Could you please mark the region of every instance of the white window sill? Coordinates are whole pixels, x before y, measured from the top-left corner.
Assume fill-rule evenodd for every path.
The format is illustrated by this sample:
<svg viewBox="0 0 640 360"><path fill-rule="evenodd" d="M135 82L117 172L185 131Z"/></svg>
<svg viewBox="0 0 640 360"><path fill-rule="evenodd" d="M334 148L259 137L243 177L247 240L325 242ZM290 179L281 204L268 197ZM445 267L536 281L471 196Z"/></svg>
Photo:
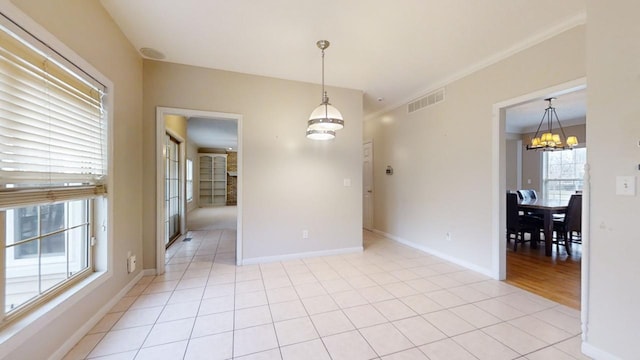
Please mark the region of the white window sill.
<svg viewBox="0 0 640 360"><path fill-rule="evenodd" d="M112 276L111 272L103 271L105 272L95 272L44 304L25 315L8 324L0 330L0 358L3 358L30 339L47 326L85 298L90 293L102 285Z"/></svg>

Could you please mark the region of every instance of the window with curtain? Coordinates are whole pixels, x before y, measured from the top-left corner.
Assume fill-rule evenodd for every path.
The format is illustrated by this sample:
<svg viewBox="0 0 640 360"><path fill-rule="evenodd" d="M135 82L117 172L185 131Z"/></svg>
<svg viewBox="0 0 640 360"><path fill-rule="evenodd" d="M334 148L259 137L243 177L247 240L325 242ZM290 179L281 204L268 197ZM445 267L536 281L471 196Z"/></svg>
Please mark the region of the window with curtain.
<svg viewBox="0 0 640 360"><path fill-rule="evenodd" d="M105 183L107 172L106 112L102 102L107 89L92 77L4 16L0 16L0 240L5 250L0 256L3 277L0 281L2 321L7 321L53 297L92 272L92 244L95 200L106 194Z"/></svg>
<svg viewBox="0 0 640 360"><path fill-rule="evenodd" d="M586 163L586 148L576 148L572 150L554 151L548 151L543 153L543 197L546 199L568 201L571 195L583 189L584 167Z"/></svg>

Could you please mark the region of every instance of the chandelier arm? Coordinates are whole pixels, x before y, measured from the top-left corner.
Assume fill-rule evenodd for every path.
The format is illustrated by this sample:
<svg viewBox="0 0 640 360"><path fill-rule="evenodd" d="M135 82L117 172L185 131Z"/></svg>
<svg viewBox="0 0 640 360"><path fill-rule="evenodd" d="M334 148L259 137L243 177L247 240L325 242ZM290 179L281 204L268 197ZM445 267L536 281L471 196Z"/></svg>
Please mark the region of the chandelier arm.
<svg viewBox="0 0 640 360"><path fill-rule="evenodd" d="M545 118L547 114L547 110L546 109L541 119L538 127L534 136L534 138L537 138L539 134L540 129L542 125L544 122Z"/></svg>
<svg viewBox="0 0 640 360"><path fill-rule="evenodd" d="M567 138L563 128L560 122L557 114L555 110L555 108L553 108L553 113L555 116L556 121L558 124L564 140L564 144L566 144ZM564 148L564 145L563 146Z"/></svg>

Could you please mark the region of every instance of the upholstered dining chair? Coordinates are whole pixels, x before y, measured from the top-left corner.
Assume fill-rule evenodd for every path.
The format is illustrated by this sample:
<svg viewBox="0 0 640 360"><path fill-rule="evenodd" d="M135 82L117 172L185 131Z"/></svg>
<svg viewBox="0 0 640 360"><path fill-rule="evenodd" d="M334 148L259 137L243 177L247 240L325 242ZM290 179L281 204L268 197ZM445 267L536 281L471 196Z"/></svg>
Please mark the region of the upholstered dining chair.
<svg viewBox="0 0 640 360"><path fill-rule="evenodd" d="M571 243L581 243L581 228L582 194L572 194L570 198L565 216L558 218L554 218L554 230L556 233L556 237L555 242L557 246L559 243L564 242L565 248L568 254L571 255Z"/></svg>
<svg viewBox="0 0 640 360"><path fill-rule="evenodd" d="M540 237L540 230L542 227L541 219L526 215L520 215L518 211L518 193L508 192L506 195L507 234L507 243L509 243L513 234L514 240L513 252L517 251L518 242L524 244L525 240L524 233L530 233L530 240L533 241L538 242Z"/></svg>

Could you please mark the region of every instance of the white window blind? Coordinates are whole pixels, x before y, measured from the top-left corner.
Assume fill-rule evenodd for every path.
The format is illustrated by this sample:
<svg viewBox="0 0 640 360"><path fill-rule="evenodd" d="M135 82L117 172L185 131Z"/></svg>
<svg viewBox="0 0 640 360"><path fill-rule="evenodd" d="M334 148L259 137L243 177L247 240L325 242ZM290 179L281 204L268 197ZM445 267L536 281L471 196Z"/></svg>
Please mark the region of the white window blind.
<svg viewBox="0 0 640 360"><path fill-rule="evenodd" d="M85 189L90 193L104 193L103 180L107 172L106 149L106 115L102 104L105 88L94 80L83 76L73 64L65 63L64 59L36 39L22 40L29 37L3 18L0 27L0 208L8 197L15 196L16 188L33 188L48 189L77 186Z"/></svg>

